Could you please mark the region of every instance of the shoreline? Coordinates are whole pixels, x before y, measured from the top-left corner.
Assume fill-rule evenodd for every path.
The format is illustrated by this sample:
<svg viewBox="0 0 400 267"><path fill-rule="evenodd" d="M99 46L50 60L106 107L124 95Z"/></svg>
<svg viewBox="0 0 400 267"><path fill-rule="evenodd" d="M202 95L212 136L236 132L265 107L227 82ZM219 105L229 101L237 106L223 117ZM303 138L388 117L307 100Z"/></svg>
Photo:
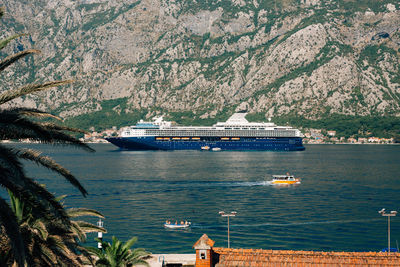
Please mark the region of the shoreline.
<svg viewBox="0 0 400 267"><path fill-rule="evenodd" d="M400 143L303 143L303 145L400 145ZM0 143L5 144L9 143L18 144L46 144L48 143L32 142L12 141L7 141L9 140L3 141L5 140L0 140ZM83 141L83 143L88 144L112 144L106 141L98 141L100 142L92 141Z"/></svg>

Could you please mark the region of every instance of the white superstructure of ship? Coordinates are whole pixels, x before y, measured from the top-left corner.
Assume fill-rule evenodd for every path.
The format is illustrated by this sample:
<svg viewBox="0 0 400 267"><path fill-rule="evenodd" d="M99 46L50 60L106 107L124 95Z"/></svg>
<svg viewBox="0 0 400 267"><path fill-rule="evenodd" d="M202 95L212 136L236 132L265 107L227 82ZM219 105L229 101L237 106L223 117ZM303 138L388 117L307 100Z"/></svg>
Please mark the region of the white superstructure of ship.
<svg viewBox="0 0 400 267"><path fill-rule="evenodd" d="M162 116L156 118L151 122L139 121L137 124L126 129L121 133L121 137L155 136L172 137L181 137L185 136L192 137L196 136L223 137L303 137L301 131L288 126L278 126L271 122L264 123L250 122L245 119L246 113L235 113L225 122L219 122L211 126L202 127L196 126L175 126L169 121L164 121Z"/></svg>

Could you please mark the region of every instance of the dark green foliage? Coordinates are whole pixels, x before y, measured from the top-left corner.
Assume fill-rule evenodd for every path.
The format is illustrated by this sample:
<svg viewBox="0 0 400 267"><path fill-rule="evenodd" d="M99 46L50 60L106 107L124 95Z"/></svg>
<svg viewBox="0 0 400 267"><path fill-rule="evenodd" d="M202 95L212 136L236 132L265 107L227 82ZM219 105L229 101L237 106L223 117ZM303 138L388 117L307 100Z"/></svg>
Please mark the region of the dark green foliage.
<svg viewBox="0 0 400 267"><path fill-rule="evenodd" d="M287 125L303 129L319 129L332 130L336 131L338 137L349 137L353 136L358 137L364 137L371 136L383 138L389 138L400 135L400 118L389 116L384 117L370 116L353 116L337 114L333 114L317 120L312 120L301 117L295 115L291 115L276 117L273 118L273 122L279 125ZM260 121L266 121L264 113L257 113L255 114L248 114L246 118L249 120Z"/></svg>
<svg viewBox="0 0 400 267"><path fill-rule="evenodd" d="M80 115L72 118L66 119L65 124L72 127L76 127L87 130L91 127L95 127L96 131L100 131L115 126L119 127L132 125L136 123L138 120L142 119L147 112L141 111L137 111L130 113L125 111L127 107L126 105L127 99L125 98L120 98L122 99L108 100L101 102L102 110L87 114Z"/></svg>
<svg viewBox="0 0 400 267"><path fill-rule="evenodd" d="M102 3L90 3L88 4L81 4L76 8L79 9L84 9L86 11L90 11L102 5Z"/></svg>
<svg viewBox="0 0 400 267"><path fill-rule="evenodd" d="M358 63L362 66L365 65L363 61L367 61L368 65L363 68L366 69L369 65L374 66L375 66L376 69L380 68L376 64L378 63L384 59L385 54L389 54L393 56L395 58L397 58L397 52L393 49L388 47L383 44L379 45L370 45L365 47L361 52L358 59Z"/></svg>
<svg viewBox="0 0 400 267"><path fill-rule="evenodd" d="M364 96L361 91L361 89L358 85L357 87L353 88L352 95L355 103L353 104L362 104L360 105L364 106L366 105L364 101Z"/></svg>
<svg viewBox="0 0 400 267"><path fill-rule="evenodd" d="M116 10L114 6L109 10L93 15L91 20L82 25L82 30L85 31L91 30L94 28L101 26L105 24L109 21L112 21L120 15L128 11L138 5L142 1L138 1L134 3L129 5L128 5L124 8L120 10Z"/></svg>
<svg viewBox="0 0 400 267"><path fill-rule="evenodd" d="M368 10L366 9L370 9L375 12L380 12L385 11L387 3L394 3L394 1L388 0L337 0L339 7L350 12L362 11L361 12Z"/></svg>
<svg viewBox="0 0 400 267"><path fill-rule="evenodd" d="M150 266L145 260L145 258L152 254L141 248L131 249L137 240L137 237L134 237L124 243L119 240L113 236L112 239L112 243L106 242L100 239L96 239L97 242L101 242L102 246L102 249L91 247L87 247L87 249L96 259L95 266L110 267L132 266L141 265Z"/></svg>

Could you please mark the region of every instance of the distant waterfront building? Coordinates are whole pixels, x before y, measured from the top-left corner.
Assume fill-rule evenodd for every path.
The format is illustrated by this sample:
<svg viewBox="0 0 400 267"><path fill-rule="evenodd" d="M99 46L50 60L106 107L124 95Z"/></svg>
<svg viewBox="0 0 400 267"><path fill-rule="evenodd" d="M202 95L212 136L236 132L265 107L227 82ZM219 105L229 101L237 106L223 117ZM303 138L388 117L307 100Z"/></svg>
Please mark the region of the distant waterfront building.
<svg viewBox="0 0 400 267"><path fill-rule="evenodd" d="M320 129L310 129L311 134L316 133L320 133L323 131Z"/></svg>
<svg viewBox="0 0 400 267"><path fill-rule="evenodd" d="M336 135L336 131L327 131L327 135L329 136L333 136L332 137Z"/></svg>
<svg viewBox="0 0 400 267"><path fill-rule="evenodd" d="M332 142L336 142L334 143L339 142L339 139L336 137L331 137L330 140Z"/></svg>
<svg viewBox="0 0 400 267"><path fill-rule="evenodd" d="M102 136L108 137L112 136L113 133L116 133L116 131L112 129L106 129L108 130L104 130L102 133Z"/></svg>
<svg viewBox="0 0 400 267"><path fill-rule="evenodd" d="M381 139L376 137L369 137L368 140L369 143L380 143L381 141Z"/></svg>
<svg viewBox="0 0 400 267"><path fill-rule="evenodd" d="M366 138L358 138L358 143L367 143L368 141L368 139Z"/></svg>
<svg viewBox="0 0 400 267"><path fill-rule="evenodd" d="M358 141L354 138L351 137L347 139L348 143L355 143Z"/></svg>
<svg viewBox="0 0 400 267"><path fill-rule="evenodd" d="M311 137L317 140L324 139L324 135L321 133L321 129L313 129L309 130L311 131Z"/></svg>

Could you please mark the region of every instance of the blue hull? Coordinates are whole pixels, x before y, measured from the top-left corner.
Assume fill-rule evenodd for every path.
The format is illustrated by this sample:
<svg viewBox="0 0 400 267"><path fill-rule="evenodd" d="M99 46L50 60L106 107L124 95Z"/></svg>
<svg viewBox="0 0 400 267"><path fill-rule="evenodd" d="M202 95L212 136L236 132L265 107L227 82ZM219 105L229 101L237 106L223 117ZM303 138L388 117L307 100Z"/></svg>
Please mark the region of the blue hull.
<svg viewBox="0 0 400 267"><path fill-rule="evenodd" d="M106 140L122 149L129 150L201 150L201 147L207 146L211 149L217 147L223 150L229 150L244 151L248 150L269 151L300 151L305 150L300 137L283 138L242 138L237 141L230 141L212 140L212 138L208 138L208 140L167 140L169 141L161 140L157 140L153 137L113 137L111 138L106 138Z"/></svg>

